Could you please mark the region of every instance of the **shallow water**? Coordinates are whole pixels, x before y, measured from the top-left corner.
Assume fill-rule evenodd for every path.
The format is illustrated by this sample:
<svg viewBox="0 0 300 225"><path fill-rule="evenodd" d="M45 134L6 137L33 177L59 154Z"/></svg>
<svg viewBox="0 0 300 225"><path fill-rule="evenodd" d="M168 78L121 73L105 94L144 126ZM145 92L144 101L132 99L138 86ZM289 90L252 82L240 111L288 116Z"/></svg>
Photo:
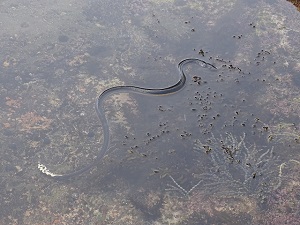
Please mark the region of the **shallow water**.
<svg viewBox="0 0 300 225"><path fill-rule="evenodd" d="M13 1L2 1L0 9L1 41L0 93L1 97L0 192L0 224L285 224L299 224L299 178L300 160L298 152L299 146L299 71L299 13L293 5L284 1L190 1L186 0L110 1L41 1L31 1L24 3ZM155 96L127 93L115 93L104 102L105 111L109 124L111 137L109 151L95 169L67 181L55 181L41 173L36 166L38 162L44 163L54 173L67 173L90 163L98 153L102 142L102 129L94 108L95 100L101 92L108 88L119 85L132 85L153 88L162 88L176 83L179 77L176 66L183 58L198 58L216 66L217 71L194 64L186 65L184 69L188 81L183 89L171 95Z"/></svg>

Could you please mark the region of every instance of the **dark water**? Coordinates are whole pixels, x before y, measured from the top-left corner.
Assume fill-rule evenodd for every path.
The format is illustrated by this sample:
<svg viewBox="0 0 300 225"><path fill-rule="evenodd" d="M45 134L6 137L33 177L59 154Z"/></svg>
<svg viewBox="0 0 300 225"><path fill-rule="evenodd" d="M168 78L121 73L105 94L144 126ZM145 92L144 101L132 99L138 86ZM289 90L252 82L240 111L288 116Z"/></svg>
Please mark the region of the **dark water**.
<svg viewBox="0 0 300 225"><path fill-rule="evenodd" d="M0 153L1 158L0 177L0 224L299 224L299 113L300 107L299 98L299 14L290 3L279 1L224 1L220 3L208 1L115 1L100 1L59 1L55 2L33 1L22 3L11 1L3 1L0 8L1 40L0 95L1 112ZM95 169L68 181L57 182L43 175L37 168L37 162L45 163L51 171L57 173L67 173L90 163L98 153L102 142L102 129L95 112L94 101L101 92L116 85L133 85L152 88L162 88L177 83L179 76L176 66L182 59L195 57L213 64L217 71L194 64L186 65L184 69L188 80L183 89L174 94L162 96L155 96L127 93L116 93L105 100L105 110L110 126L111 139L109 152Z"/></svg>

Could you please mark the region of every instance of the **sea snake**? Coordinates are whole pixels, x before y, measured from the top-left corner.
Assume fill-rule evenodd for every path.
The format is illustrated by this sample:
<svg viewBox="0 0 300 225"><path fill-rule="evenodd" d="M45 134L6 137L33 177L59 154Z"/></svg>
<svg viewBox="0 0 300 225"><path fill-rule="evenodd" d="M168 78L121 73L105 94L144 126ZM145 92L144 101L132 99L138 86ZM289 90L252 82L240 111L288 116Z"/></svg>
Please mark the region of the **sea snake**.
<svg viewBox="0 0 300 225"><path fill-rule="evenodd" d="M69 173L63 174L57 174L50 172L44 164L38 163L38 169L44 174L52 178L60 180L72 178L81 174L91 169L98 164L101 159L105 156L108 150L110 139L109 128L108 124L102 105L103 100L108 96L115 92L123 91L157 96L176 93L183 88L186 82L186 76L183 69L184 65L194 62L203 63L203 66L209 66L215 69L217 69L215 66L200 59L196 58L187 58L179 62L177 67L178 67L180 78L176 84L163 88L148 88L133 86L117 86L109 88L105 90L100 94L96 100L96 104L95 106L98 117L102 125L103 133L104 136L103 139L104 140L101 148L95 160L91 163L87 165L82 168Z"/></svg>

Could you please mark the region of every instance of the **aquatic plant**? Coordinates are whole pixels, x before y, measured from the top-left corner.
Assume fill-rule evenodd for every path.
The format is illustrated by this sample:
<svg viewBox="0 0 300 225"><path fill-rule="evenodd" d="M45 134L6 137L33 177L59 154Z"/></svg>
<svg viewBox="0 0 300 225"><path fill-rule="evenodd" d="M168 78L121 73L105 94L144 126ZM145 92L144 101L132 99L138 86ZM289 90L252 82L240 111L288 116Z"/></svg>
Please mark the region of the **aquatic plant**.
<svg viewBox="0 0 300 225"><path fill-rule="evenodd" d="M255 144L251 145L246 145L245 141L246 135L244 134L239 137L235 137L232 133L227 133L224 137L221 135L217 138L212 134L211 138L204 143L197 139L193 148L201 153L206 153L208 165L201 165L208 169L204 172L199 174L196 177L200 180L193 187L188 190L184 189L171 175L170 178L173 181L174 185L169 185L169 190L174 190L179 191L185 195L189 195L196 187L200 187L207 194L221 194L222 196L251 195L256 195L263 200L266 198L265 194L270 192L279 187L281 182L278 170L279 161L277 156L274 155L274 149L273 147L266 149L262 148L258 148Z"/></svg>
<svg viewBox="0 0 300 225"><path fill-rule="evenodd" d="M201 180L196 184L193 186L188 190L184 188L179 184L175 180L170 174L169 177L172 181L173 181L174 185L167 184L168 187L170 187L165 190L170 191L178 191L182 193L183 195L188 196L196 187L202 183L202 180Z"/></svg>
<svg viewBox="0 0 300 225"><path fill-rule="evenodd" d="M204 143L202 143L198 138L195 142L194 149L198 151L201 150L207 153L207 158L209 162L209 172L200 174L199 177L203 182L203 186L211 193L220 193L228 195L245 194L259 194L260 197L264 198L263 193L269 192L275 189L277 189L281 182L278 172L278 157L274 155L274 148L259 148L254 144L250 145L246 145L245 140L246 136L245 133L239 137L234 136L232 133L226 133L225 138L221 135L217 138L212 134L211 138Z"/></svg>

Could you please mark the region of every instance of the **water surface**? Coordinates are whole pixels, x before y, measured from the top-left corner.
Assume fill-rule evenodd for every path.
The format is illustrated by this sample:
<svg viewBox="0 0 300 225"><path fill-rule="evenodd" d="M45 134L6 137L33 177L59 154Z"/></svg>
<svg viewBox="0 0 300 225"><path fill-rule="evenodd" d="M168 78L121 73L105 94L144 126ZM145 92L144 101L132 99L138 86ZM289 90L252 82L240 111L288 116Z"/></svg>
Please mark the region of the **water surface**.
<svg viewBox="0 0 300 225"><path fill-rule="evenodd" d="M14 1L2 1L0 9L1 41L0 93L1 97L0 192L0 224L7 224L286 224L299 224L299 114L300 106L299 81L299 13L293 5L285 1L196 1L191 0L77 1L70 0L53 2L32 0L25 3ZM195 57L217 66L214 70L195 64L184 66L187 82L183 89L172 95L152 96L121 92L111 96L103 103L110 127L111 139L108 153L96 168L69 181L57 182L42 174L37 168L37 163L42 162L54 173L67 173L90 163L98 153L103 139L102 129L94 108L95 99L105 89L119 85L132 85L153 88L162 88L176 83L179 77L177 65L182 59Z"/></svg>

